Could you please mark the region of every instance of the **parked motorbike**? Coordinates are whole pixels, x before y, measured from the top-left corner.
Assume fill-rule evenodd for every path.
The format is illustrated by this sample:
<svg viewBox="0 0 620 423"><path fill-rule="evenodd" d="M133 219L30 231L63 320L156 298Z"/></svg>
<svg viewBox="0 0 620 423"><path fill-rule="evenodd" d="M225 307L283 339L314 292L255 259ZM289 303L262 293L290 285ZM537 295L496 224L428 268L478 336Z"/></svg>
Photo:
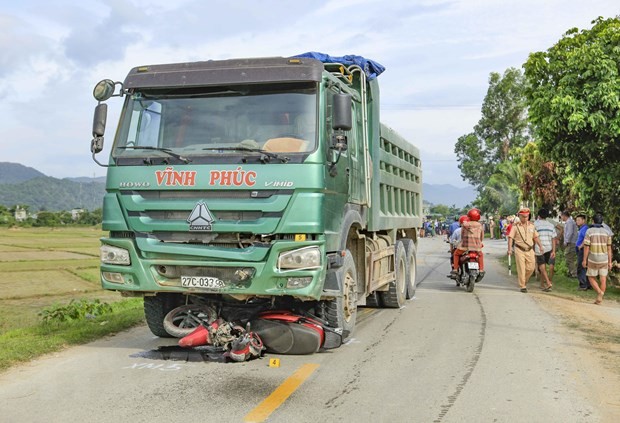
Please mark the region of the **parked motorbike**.
<svg viewBox="0 0 620 423"><path fill-rule="evenodd" d="M481 272L479 268L479 252L475 251L467 251L462 254L459 260L459 268L457 274L453 277L456 281L456 286L465 286L468 292L474 292L475 283L479 282L484 276L485 272Z"/></svg>

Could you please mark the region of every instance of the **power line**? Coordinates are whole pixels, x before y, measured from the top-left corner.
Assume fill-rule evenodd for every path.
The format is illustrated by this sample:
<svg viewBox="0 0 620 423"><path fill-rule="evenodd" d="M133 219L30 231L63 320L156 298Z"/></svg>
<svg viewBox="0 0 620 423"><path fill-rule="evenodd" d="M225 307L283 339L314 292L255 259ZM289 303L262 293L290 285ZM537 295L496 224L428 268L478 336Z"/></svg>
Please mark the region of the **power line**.
<svg viewBox="0 0 620 423"><path fill-rule="evenodd" d="M462 109L481 109L482 104L474 104L452 105L442 105L420 104L394 103L383 103L380 105L384 108L387 108L391 110L439 110Z"/></svg>

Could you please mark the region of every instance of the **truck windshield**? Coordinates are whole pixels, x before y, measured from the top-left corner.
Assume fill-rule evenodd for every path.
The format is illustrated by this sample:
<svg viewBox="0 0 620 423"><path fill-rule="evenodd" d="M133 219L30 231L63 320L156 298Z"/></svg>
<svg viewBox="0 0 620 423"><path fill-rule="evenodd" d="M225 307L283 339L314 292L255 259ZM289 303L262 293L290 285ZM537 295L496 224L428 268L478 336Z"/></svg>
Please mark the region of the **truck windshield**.
<svg viewBox="0 0 620 423"><path fill-rule="evenodd" d="M305 153L313 151L316 147L317 120L316 85L312 84L281 85L276 86L256 85L193 89L142 90L129 95L122 114L120 126L112 153L115 158L140 158L149 159L171 157L163 149L186 158L201 156L250 155L260 150L272 153L284 153L289 156L295 153Z"/></svg>

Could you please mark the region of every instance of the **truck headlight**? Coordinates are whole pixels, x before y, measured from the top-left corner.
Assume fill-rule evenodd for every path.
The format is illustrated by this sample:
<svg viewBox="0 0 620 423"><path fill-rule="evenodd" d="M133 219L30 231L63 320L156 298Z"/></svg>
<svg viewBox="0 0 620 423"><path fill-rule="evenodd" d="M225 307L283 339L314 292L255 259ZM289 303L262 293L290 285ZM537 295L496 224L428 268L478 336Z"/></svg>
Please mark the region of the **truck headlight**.
<svg viewBox="0 0 620 423"><path fill-rule="evenodd" d="M278 269L301 270L321 268L321 257L320 250L317 246L312 246L290 251L288 251L280 254L278 258Z"/></svg>
<svg viewBox="0 0 620 423"><path fill-rule="evenodd" d="M129 254L128 250L104 244L100 248L100 254L101 262L106 264L123 265L130 265L131 263Z"/></svg>

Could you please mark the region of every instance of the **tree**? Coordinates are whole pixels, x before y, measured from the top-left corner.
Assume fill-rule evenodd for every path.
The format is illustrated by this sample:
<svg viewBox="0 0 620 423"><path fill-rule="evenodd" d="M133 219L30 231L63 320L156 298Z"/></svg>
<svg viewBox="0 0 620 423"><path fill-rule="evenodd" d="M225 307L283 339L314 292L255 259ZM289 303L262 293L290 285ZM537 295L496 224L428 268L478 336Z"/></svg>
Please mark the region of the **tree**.
<svg viewBox="0 0 620 423"><path fill-rule="evenodd" d="M37 213L37 218L34 226L45 227L55 227L60 225L61 221L57 213L46 211L41 211Z"/></svg>
<svg viewBox="0 0 620 423"><path fill-rule="evenodd" d="M519 69L510 68L505 71L503 76L493 71L489 77L489 87L482 106L482 117L474 128L474 132L460 137L455 146L455 151L462 176L480 190L484 186L499 164L512 159L514 149L525 145L529 138L524 90L524 79Z"/></svg>
<svg viewBox="0 0 620 423"><path fill-rule="evenodd" d="M576 204L592 211L599 210L604 213L606 222L618 233L620 226L620 168L618 160L620 156L620 17L605 19L599 18L594 21L591 29L578 31L577 27L567 31L559 41L545 52L532 53L524 65L526 79L529 84L526 92L530 119L533 124L541 153L555 162L562 170L564 178L570 178L572 195L577 198ZM614 237L618 248L618 237Z"/></svg>
<svg viewBox="0 0 620 423"><path fill-rule="evenodd" d="M492 173L493 168L492 164L486 162L485 158L485 154L481 141L475 133L469 133L458 138L458 140L455 146L455 151L461 172L462 177L475 187L478 188L484 185Z"/></svg>
<svg viewBox="0 0 620 423"><path fill-rule="evenodd" d="M497 164L505 162L512 158L511 152L516 148L524 146L529 138L526 104L524 77L520 70L513 68L508 68L501 77L499 73L491 72L489 79L489 87L482 106L482 116L475 128L476 134L483 142L486 163Z"/></svg>
<svg viewBox="0 0 620 423"><path fill-rule="evenodd" d="M498 165L496 171L489 179L475 205L481 209L504 215L514 214L519 206L520 193L519 189L520 173L516 162L507 161Z"/></svg>
<svg viewBox="0 0 620 423"><path fill-rule="evenodd" d="M530 207L544 207L550 210L555 210L559 196L558 191L558 187L559 183L555 163L546 159L540 152L536 143L530 142L521 150L521 158L519 166L521 177L520 186L523 200L527 202Z"/></svg>

